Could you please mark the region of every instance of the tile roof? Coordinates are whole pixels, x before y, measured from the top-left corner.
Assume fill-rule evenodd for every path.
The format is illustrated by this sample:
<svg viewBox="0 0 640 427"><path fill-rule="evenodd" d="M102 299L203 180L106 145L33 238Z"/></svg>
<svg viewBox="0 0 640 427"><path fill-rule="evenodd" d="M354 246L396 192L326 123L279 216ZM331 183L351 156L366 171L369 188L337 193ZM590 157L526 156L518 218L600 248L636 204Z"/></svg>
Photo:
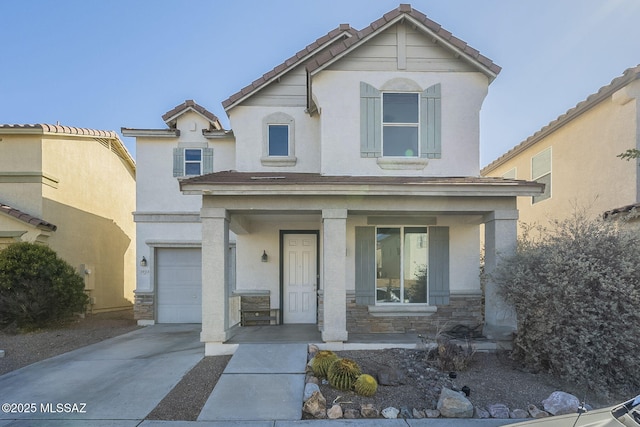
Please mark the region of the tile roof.
<svg viewBox="0 0 640 427"><path fill-rule="evenodd" d="M21 221L31 225L38 228L47 230L52 231L56 231L57 226L41 219L35 217L12 207L4 204L0 202L0 212L13 217Z"/></svg>
<svg viewBox="0 0 640 427"><path fill-rule="evenodd" d="M603 219L616 218L620 214L632 213L632 212L636 213L635 218L637 218L637 211L640 210L640 203L636 203L629 205L610 210L603 212Z"/></svg>
<svg viewBox="0 0 640 427"><path fill-rule="evenodd" d="M114 143L111 146L111 151L127 163L131 170L135 172L136 168L135 161L116 132L112 131L99 130L84 128L65 126L58 124L54 125L50 124L0 124L0 134L46 134L44 133L69 135L95 138L99 141L102 139L108 139Z"/></svg>
<svg viewBox="0 0 640 427"><path fill-rule="evenodd" d="M318 39L259 78L222 102L223 107L227 110L229 107L265 86L270 82L313 56L333 42L342 38L355 35L358 32L348 24L343 24Z"/></svg>
<svg viewBox="0 0 640 427"><path fill-rule="evenodd" d="M612 80L609 84L602 87L595 93L590 95L584 100L548 124L519 144L483 168L481 172L483 175L489 173L545 137L554 132L569 122L608 98L614 93L636 80L640 79L640 65L626 69L622 75Z"/></svg>
<svg viewBox="0 0 640 427"><path fill-rule="evenodd" d="M222 127L217 116L198 104L193 100L186 100L186 101L167 112L161 117L170 128L176 128L176 121L175 119L187 111L194 111L200 114L209 120L214 129L222 130Z"/></svg>
<svg viewBox="0 0 640 427"><path fill-rule="evenodd" d="M421 25L444 43L448 44L450 48L455 50L474 62L480 65L495 77L501 72L501 67L461 40L422 13L412 8L410 4L401 4L398 8L387 13L364 29L357 32L356 36L346 40L319 55L307 65L307 70L312 73L341 56L352 48L388 26L406 17L412 18L416 22Z"/></svg>
<svg viewBox="0 0 640 427"><path fill-rule="evenodd" d="M494 77L501 71L501 67L496 64L463 41L455 37L448 31L422 13L414 9L408 4L402 4L396 9L389 12L360 31L355 30L348 24L343 24L317 40L296 54L222 102L223 107L228 110L242 100L261 89L296 66L306 61L307 72L315 72L347 52L352 48L381 30L390 22L394 22L405 17L409 17L423 26L437 38L464 56L487 70Z"/></svg>
<svg viewBox="0 0 640 427"><path fill-rule="evenodd" d="M521 180L514 180L492 177L449 177L427 176L344 176L324 175L317 173L294 173L222 171L182 180L180 185L205 185L209 184L218 185L299 185L303 184L308 185L439 185L478 185L511 186L532 186L542 188L543 184Z"/></svg>

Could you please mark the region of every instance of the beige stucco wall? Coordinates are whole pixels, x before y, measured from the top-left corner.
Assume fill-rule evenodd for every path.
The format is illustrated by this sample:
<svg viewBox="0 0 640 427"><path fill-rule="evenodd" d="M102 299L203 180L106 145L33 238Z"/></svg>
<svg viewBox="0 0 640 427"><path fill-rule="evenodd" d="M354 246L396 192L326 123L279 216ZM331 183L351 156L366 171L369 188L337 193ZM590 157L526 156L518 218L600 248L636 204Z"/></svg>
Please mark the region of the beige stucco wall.
<svg viewBox="0 0 640 427"><path fill-rule="evenodd" d="M40 218L57 226L57 230L51 233L46 243L62 258L81 272L81 265L89 272L84 277L94 304L90 307L94 312L129 307L133 300L135 265L135 232L132 215L135 205L135 172L129 164L93 137L55 133L45 133L36 128L23 135L2 133L0 144L0 201L33 216ZM32 232L23 235L22 240L31 241Z"/></svg>
<svg viewBox="0 0 640 427"><path fill-rule="evenodd" d="M634 161L627 162L616 156L630 148L636 148L638 141L638 112L636 99L628 99L624 102L615 101L610 97L588 111L566 124L509 160L489 172L487 176L502 176L515 167L517 179L531 180L531 158L551 146L552 175L551 198L532 204L531 198L519 198L518 203L521 222L546 224L550 218L565 218L571 215L576 207L581 210L586 209L589 215L595 217L601 216L605 211L637 202L638 192L637 181L638 164Z"/></svg>

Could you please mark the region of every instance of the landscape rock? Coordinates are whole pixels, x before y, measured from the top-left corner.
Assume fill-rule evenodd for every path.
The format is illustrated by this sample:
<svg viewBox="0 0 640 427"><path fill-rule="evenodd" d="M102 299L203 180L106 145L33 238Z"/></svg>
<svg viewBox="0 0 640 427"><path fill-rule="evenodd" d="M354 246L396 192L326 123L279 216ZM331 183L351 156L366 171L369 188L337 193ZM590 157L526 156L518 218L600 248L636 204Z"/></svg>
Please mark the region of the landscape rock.
<svg viewBox="0 0 640 427"><path fill-rule="evenodd" d="M474 417L477 418L483 419L487 419L491 417L490 413L488 411L484 409L479 407L475 407L475 413Z"/></svg>
<svg viewBox="0 0 640 427"><path fill-rule="evenodd" d="M372 405L374 404L362 404L360 412L363 418L378 418L379 414L378 410Z"/></svg>
<svg viewBox="0 0 640 427"><path fill-rule="evenodd" d="M529 415L528 412L522 409L514 409L514 410L510 412L510 418L515 419L523 419L528 418Z"/></svg>
<svg viewBox="0 0 640 427"><path fill-rule="evenodd" d="M510 413L509 409L506 405L502 404L492 404L487 407L487 411L488 411L492 418L503 419L507 419L510 417Z"/></svg>
<svg viewBox="0 0 640 427"><path fill-rule="evenodd" d="M398 415L400 412L397 408L393 407L388 407L384 409L383 409L381 413L382 413L383 417L387 419L394 419L398 418Z"/></svg>
<svg viewBox="0 0 640 427"><path fill-rule="evenodd" d="M559 391L555 391L546 399L542 401L544 410L553 415L562 415L576 413L580 405L579 399L575 396L565 392Z"/></svg>
<svg viewBox="0 0 640 427"><path fill-rule="evenodd" d="M319 391L315 391L311 396L303 405L303 411L309 414L315 418L319 418L323 419L326 418L326 401L323 395Z"/></svg>
<svg viewBox="0 0 640 427"><path fill-rule="evenodd" d="M440 411L435 409L425 409L425 416L428 418L436 418L440 417Z"/></svg>
<svg viewBox="0 0 640 427"><path fill-rule="evenodd" d="M356 409L352 408L348 408L343 411L343 417L346 419L356 419L360 417L360 412Z"/></svg>
<svg viewBox="0 0 640 427"><path fill-rule="evenodd" d="M541 410L536 406L532 404L528 406L527 410L531 417L537 419L544 418L549 416L549 413L545 412L546 411Z"/></svg>
<svg viewBox="0 0 640 427"><path fill-rule="evenodd" d="M426 416L425 411L419 410L415 408L413 408L412 412L413 418L418 419L424 419Z"/></svg>
<svg viewBox="0 0 640 427"><path fill-rule="evenodd" d="M411 410L407 407L401 407L400 410L400 415L399 413L400 418L409 419L413 418L413 415Z"/></svg>
<svg viewBox="0 0 640 427"><path fill-rule="evenodd" d="M314 392L320 393L320 389L318 385L311 382L309 382L305 384L305 385L303 397L303 402L305 402L312 397L313 393L316 393Z"/></svg>
<svg viewBox="0 0 640 427"><path fill-rule="evenodd" d="M463 394L454 391L444 387L441 392L440 397L437 404L437 408L443 417L448 418L472 418L473 416L474 408L472 404Z"/></svg>
<svg viewBox="0 0 640 427"><path fill-rule="evenodd" d="M343 417L343 412L342 408L339 404L335 404L328 410L327 411L327 417L330 419L338 419Z"/></svg>
<svg viewBox="0 0 640 427"><path fill-rule="evenodd" d="M306 383L310 383L318 385L320 384L320 379L315 376L311 375L307 377Z"/></svg>

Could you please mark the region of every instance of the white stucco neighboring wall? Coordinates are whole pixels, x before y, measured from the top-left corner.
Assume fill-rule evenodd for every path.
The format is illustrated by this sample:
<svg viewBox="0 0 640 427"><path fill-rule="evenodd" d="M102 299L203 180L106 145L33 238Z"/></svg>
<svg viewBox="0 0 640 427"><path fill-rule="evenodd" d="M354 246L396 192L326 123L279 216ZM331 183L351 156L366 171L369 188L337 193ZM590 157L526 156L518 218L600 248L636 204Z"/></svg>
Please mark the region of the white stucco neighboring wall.
<svg viewBox="0 0 640 427"><path fill-rule="evenodd" d="M321 124L320 133L322 138L321 151L322 164L321 173L329 175L389 175L458 176L479 176L479 113L488 89L488 80L483 74L472 72L460 72L454 73L368 72L330 71L326 70L313 78L313 95L320 111ZM382 170L378 164L376 158L361 158L360 153L360 82L365 82L377 88L383 88L388 81L399 78L410 79L424 90L436 84L441 84L441 129L442 159L430 159L423 170L402 169L398 170Z"/></svg>

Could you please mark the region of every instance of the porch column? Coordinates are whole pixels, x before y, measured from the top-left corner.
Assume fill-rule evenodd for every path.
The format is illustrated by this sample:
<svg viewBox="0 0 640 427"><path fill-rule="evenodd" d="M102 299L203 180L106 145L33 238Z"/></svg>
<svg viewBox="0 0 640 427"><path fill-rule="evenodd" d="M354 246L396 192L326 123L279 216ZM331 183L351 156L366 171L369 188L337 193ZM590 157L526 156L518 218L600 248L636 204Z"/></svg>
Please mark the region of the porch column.
<svg viewBox="0 0 640 427"><path fill-rule="evenodd" d="M513 210L493 211L485 217L485 272L490 275L496 268L502 257L508 257L515 253L517 245L517 230L518 210ZM517 329L517 322L515 312L512 306L507 304L497 293L497 286L490 278L485 285L485 323L483 333L486 337L499 341L510 341L512 333Z"/></svg>
<svg viewBox="0 0 640 427"><path fill-rule="evenodd" d="M201 212L202 230L202 324L201 341L205 343L205 354L211 354L215 346L221 344L229 338L228 331L228 279L229 215L225 208L203 208Z"/></svg>
<svg viewBox="0 0 640 427"><path fill-rule="evenodd" d="M346 229L347 209L324 209L322 213L323 219L323 258L322 263L324 298L324 325L321 338L326 342L342 342L347 341L348 335L346 328Z"/></svg>

